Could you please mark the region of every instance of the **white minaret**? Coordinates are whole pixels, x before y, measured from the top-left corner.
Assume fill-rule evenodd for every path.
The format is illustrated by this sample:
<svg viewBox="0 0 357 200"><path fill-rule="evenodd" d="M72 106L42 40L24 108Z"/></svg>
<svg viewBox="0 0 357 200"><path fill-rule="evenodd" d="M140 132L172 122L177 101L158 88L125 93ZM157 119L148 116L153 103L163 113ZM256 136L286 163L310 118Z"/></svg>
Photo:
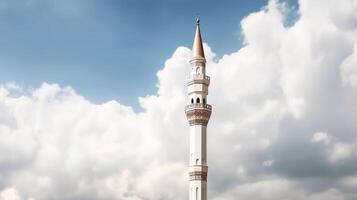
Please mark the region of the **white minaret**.
<svg viewBox="0 0 357 200"><path fill-rule="evenodd" d="M189 200L207 200L207 175L208 171L207 160L207 126L211 113L212 107L207 103L208 87L211 79L206 75L205 62L206 64L200 31L200 21L198 17L197 19L196 31L192 51L192 57L190 61L192 68L187 82L189 99L189 105L185 106L185 111L190 127L190 147L189 170L189 179L190 183Z"/></svg>

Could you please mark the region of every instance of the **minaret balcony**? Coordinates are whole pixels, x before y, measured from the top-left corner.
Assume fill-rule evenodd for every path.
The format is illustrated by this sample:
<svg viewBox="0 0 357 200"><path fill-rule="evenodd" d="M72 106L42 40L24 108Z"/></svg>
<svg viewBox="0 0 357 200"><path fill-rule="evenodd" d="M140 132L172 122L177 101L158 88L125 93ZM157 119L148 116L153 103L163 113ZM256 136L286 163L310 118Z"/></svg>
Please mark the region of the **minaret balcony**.
<svg viewBox="0 0 357 200"><path fill-rule="evenodd" d="M212 106L208 104L202 103L193 103L191 104L190 104L186 106L185 105L185 109L186 111L192 109L206 109L211 111L212 110Z"/></svg>
<svg viewBox="0 0 357 200"><path fill-rule="evenodd" d="M210 83L210 77L206 75L200 74L192 74L194 75L190 75L187 79L187 85L196 84L204 84L208 86Z"/></svg>
<svg viewBox="0 0 357 200"><path fill-rule="evenodd" d="M186 116L190 126L195 125L202 125L207 126L212 110L212 106L208 104L200 103L192 103L194 104L187 105L185 108L185 110Z"/></svg>

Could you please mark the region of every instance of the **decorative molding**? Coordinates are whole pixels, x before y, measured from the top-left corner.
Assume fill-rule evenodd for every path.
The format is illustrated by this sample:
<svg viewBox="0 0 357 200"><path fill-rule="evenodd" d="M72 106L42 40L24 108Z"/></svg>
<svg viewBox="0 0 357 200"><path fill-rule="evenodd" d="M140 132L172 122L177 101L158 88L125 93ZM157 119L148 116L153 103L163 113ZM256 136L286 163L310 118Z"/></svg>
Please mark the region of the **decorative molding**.
<svg viewBox="0 0 357 200"><path fill-rule="evenodd" d="M202 57L191 57L190 61L189 61L191 64L202 63L204 66L206 62L206 59Z"/></svg>
<svg viewBox="0 0 357 200"><path fill-rule="evenodd" d="M191 104L187 106L185 110L186 116L190 126L195 125L202 125L207 126L212 110L212 109L211 105L207 104L199 103L195 103L197 104Z"/></svg>
<svg viewBox="0 0 357 200"><path fill-rule="evenodd" d="M188 111L186 110L194 109L198 109L196 108L203 109L201 108L207 109L211 111L212 110L212 106L208 104L200 103L192 103L194 104L190 104L186 106L185 107L186 112Z"/></svg>
<svg viewBox="0 0 357 200"><path fill-rule="evenodd" d="M209 86L210 82L210 77L202 74L201 75L193 74L195 75L190 75L187 79L187 86L194 84L204 84L208 86Z"/></svg>
<svg viewBox="0 0 357 200"><path fill-rule="evenodd" d="M192 171L194 172L189 172L189 181L207 181L207 172L199 171Z"/></svg>

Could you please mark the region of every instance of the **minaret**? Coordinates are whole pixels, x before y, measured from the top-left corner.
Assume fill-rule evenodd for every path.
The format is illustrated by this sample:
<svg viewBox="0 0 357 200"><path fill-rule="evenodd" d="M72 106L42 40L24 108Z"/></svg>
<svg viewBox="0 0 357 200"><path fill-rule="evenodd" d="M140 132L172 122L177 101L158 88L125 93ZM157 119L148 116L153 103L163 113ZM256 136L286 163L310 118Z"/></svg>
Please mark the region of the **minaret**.
<svg viewBox="0 0 357 200"><path fill-rule="evenodd" d="M200 29L200 19L197 17L196 30L192 51L192 56L190 60L190 63L192 67L187 83L189 99L189 105L185 106L185 111L190 127L190 147L189 170L189 179L190 183L189 200L207 200L207 175L208 171L207 160L207 125L212 111L211 105L207 104L208 87L211 79L206 75L206 71L205 67L206 61L204 54Z"/></svg>

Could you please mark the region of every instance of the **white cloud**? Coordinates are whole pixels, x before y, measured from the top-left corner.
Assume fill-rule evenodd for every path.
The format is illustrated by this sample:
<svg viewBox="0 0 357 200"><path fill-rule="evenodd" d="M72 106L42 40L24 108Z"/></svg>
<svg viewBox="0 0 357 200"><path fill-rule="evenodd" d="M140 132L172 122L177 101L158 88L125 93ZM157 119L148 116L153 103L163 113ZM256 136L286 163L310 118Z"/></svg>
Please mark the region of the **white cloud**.
<svg viewBox="0 0 357 200"><path fill-rule="evenodd" d="M322 142L326 145L330 144L331 140L331 138L326 134L328 133L320 132L316 132L315 134L314 132L313 139L312 137L311 141L316 143L321 142Z"/></svg>
<svg viewBox="0 0 357 200"><path fill-rule="evenodd" d="M342 63L341 68L341 75L345 85L348 86L355 88L357 88L357 46L355 46L354 49L354 53L352 54Z"/></svg>
<svg viewBox="0 0 357 200"><path fill-rule="evenodd" d="M349 158L351 155L353 150L351 145L339 142L335 144L334 144L330 157L331 160L336 162L342 159Z"/></svg>
<svg viewBox="0 0 357 200"><path fill-rule="evenodd" d="M21 200L21 198L19 197L17 192L16 189L12 188L8 188L4 189L4 190L0 192L0 200Z"/></svg>
<svg viewBox="0 0 357 200"><path fill-rule="evenodd" d="M356 142L357 118L355 75L354 67L357 42L354 10L357 6L353 1L300 0L299 18L290 28L284 25L289 9L274 1L270 1L267 7L244 18L241 23L246 46L216 61L214 52L205 44L208 74L212 77L208 102L213 105L212 117L208 127L209 165L209 196L213 199L290 199L294 200L311 199L356 199L356 193L346 191L354 181L346 181L348 177L353 177L357 172ZM112 100L100 105L93 104L75 92L74 88L45 83L33 91L27 92L13 84L0 85L0 192L22 199L118 199L129 200L152 199L187 199L187 183L188 128L183 109L187 101L185 78L190 68L188 62L190 50L184 47L179 47L158 73L158 94L138 98L144 111L137 114L131 108Z"/></svg>
<svg viewBox="0 0 357 200"><path fill-rule="evenodd" d="M326 146L325 151L326 151L330 161L333 162L338 162L344 159L352 158L352 157L356 155L354 153L357 149L357 141L341 142L338 138L329 136L327 133L321 132L316 132L313 136L311 140L311 142L316 143L322 143Z"/></svg>
<svg viewBox="0 0 357 200"><path fill-rule="evenodd" d="M263 162L263 166L267 167L271 167L274 163L274 160L266 160Z"/></svg>
<svg viewBox="0 0 357 200"><path fill-rule="evenodd" d="M227 193L223 193L214 198L214 200L233 200L238 198L245 199L267 200L280 199L297 199L296 196L301 197L304 196L299 194L301 191L297 184L293 182L288 180L278 179L274 179L270 180L265 180L257 181L250 183L246 183L238 185L231 191ZM286 193L288 190L290 193L290 198L287 198Z"/></svg>

